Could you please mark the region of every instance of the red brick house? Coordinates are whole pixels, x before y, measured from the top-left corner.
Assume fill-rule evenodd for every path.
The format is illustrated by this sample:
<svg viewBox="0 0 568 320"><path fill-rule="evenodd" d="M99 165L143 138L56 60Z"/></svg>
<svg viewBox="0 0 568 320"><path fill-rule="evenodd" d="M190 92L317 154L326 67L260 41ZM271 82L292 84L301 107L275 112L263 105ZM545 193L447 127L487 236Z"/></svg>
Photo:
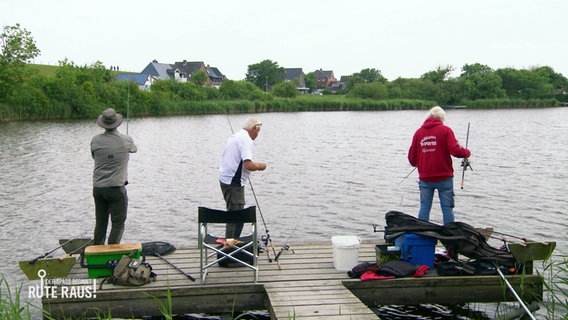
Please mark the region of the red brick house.
<svg viewBox="0 0 568 320"><path fill-rule="evenodd" d="M331 87L338 82L333 73L333 71L325 71L321 69L314 71L314 75L316 79L317 83L317 86L321 88L329 88Z"/></svg>

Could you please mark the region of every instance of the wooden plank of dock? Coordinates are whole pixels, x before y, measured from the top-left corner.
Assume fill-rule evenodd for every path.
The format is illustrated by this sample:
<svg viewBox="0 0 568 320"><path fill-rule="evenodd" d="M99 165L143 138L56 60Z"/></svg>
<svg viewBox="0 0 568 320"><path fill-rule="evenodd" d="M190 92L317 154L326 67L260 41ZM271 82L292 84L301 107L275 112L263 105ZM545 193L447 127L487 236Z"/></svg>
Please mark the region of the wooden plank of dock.
<svg viewBox="0 0 568 320"><path fill-rule="evenodd" d="M158 275L157 281L140 287L127 287L104 284L95 299L64 298L43 298L43 308L51 311L54 316L73 315L94 315L106 312L119 317L128 317L160 315L158 300L165 301L170 296L173 303L173 312L177 314L194 313L229 313L235 310L269 310L272 319L350 319L379 319L376 315L346 288L342 285L342 281L348 278L346 272L333 269L333 252L331 242L295 244L290 250L283 252L279 259L281 271L276 262L269 262L266 253L261 254L259 261L259 279L257 284L252 283L252 271L246 268L220 268L216 266L210 269L205 286L199 282L199 254L196 247L180 248L170 255L164 257L169 262L198 280L193 282L165 262L155 257L147 257L147 261L151 264ZM77 264L67 277L73 279L87 279L87 271ZM374 260L374 252L360 250L360 260Z"/></svg>
<svg viewBox="0 0 568 320"><path fill-rule="evenodd" d="M275 262L269 262L265 253L261 254L259 262L259 280L256 284L252 282L252 271L246 268L222 268L215 266L210 269L206 284L202 285L199 280L199 253L196 246L180 248L173 253L164 257L169 262L197 279L194 283L167 263L155 257L146 257L159 277L155 282L139 287L129 287L107 284L96 292L96 298L60 297L42 298L43 308L52 312L53 317L99 316L103 314L126 318L161 315L160 304L171 298L173 314L201 313L214 314L251 310L268 310L273 319L379 319L368 306L391 304L446 303L456 290L471 293L462 295L460 299L469 302L477 301L480 296L488 296L495 300L487 302L514 301L510 294L504 294L504 284L498 276L464 277L441 277L405 278L376 281L363 281L348 278L347 273L333 269L333 248L330 242L292 244L290 251L284 251L279 259L281 271ZM522 292L542 299L542 278L528 274L521 280L520 276L506 276L517 290L530 288ZM359 249L359 261L375 261L375 241L364 241ZM87 279L87 270L77 263L67 278L72 279ZM482 278L486 285L474 290L468 290L481 280L473 278Z"/></svg>
<svg viewBox="0 0 568 320"><path fill-rule="evenodd" d="M263 269L260 280L265 286L269 301L269 311L273 319L378 319L377 315L341 284L343 280L347 279L347 272L335 270L333 266L333 251L331 243L312 243L294 245L294 254L283 254L280 259L282 270L273 267L269 269ZM374 250L372 254L368 247L358 249L360 261L375 260Z"/></svg>

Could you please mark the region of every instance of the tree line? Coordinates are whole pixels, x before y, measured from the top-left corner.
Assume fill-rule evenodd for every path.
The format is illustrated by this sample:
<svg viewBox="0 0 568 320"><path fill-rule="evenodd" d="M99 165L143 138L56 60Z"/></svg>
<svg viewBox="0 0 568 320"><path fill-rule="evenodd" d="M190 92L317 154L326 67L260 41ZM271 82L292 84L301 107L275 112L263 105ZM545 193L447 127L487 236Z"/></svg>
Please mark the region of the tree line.
<svg viewBox="0 0 568 320"><path fill-rule="evenodd" d="M0 119L6 120L23 119L48 119L93 118L108 106L113 106L120 112L128 112L137 116L286 111L357 110L424 109L436 105L466 105L470 107L549 107L568 101L568 80L561 74L546 66L527 69L504 68L495 70L479 63L464 65L459 76L449 77L454 70L451 66L439 67L416 78L399 78L389 82L378 69L368 68L349 76L345 86L332 93L330 88L318 88L313 72L305 75L305 84L311 91L320 90L324 96L299 95L296 81L284 81L284 70L277 62L266 60L248 66L244 81L226 80L217 88L203 85L203 81L187 82L177 82L173 80L159 80L153 83L151 90L142 90L133 82L115 81L116 71L111 71L98 61L88 66L79 66L66 59L61 61L53 76L42 75L28 63L40 54L30 32L17 24L4 27L0 36Z"/></svg>

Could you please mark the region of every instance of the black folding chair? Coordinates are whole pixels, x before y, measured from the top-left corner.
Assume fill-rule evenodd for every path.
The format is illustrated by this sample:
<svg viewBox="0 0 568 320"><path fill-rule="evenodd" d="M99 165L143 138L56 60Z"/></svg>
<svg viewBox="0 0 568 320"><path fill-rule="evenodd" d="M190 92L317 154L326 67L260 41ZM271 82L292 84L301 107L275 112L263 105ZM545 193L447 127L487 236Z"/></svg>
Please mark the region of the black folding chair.
<svg viewBox="0 0 568 320"><path fill-rule="evenodd" d="M256 284L258 277L258 248L257 233L256 210L255 205L241 210L233 211L216 210L204 207L198 207L198 245L200 253L200 273L201 283L204 284L209 268L221 262L228 262L249 268L254 272L253 279ZM226 240L227 239L211 236L208 232L208 226L211 224L226 224L229 223L243 223L252 225L252 235L243 237L235 240L243 240L243 243L235 244L231 244L226 241L220 244L219 240Z"/></svg>

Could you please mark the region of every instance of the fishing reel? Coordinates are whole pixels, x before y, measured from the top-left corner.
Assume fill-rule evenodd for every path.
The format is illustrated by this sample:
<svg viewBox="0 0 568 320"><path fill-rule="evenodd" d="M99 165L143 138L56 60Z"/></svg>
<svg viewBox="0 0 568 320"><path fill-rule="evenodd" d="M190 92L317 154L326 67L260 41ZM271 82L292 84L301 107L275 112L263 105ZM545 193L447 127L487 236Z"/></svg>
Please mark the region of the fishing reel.
<svg viewBox="0 0 568 320"><path fill-rule="evenodd" d="M274 259L272 260L277 261L280 256L284 251L288 251L294 254L294 250L291 250L289 245L287 244L285 244L276 255Z"/></svg>
<svg viewBox="0 0 568 320"><path fill-rule="evenodd" d="M471 166L471 162L468 158L464 158L461 163L461 167L465 168L463 169L464 171L468 169L468 168L473 171L473 168Z"/></svg>

